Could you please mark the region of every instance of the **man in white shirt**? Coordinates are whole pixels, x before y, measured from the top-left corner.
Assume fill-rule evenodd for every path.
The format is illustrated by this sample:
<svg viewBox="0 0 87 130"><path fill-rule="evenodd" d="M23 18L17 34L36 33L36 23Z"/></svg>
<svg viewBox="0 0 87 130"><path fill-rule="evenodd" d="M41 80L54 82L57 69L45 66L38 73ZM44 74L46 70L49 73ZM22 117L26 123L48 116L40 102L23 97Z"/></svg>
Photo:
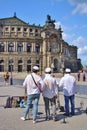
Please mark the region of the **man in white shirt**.
<svg viewBox="0 0 87 130"><path fill-rule="evenodd" d="M50 113L49 102L51 102L53 110L53 120L56 121L56 97L58 97L58 89L57 85L56 80L51 74L51 67L50 69L49 67L45 69L45 73L46 73L44 78L43 81L45 85L44 90L43 88L43 93L42 93L45 105L46 119L47 120L51 119L50 118Z"/></svg>
<svg viewBox="0 0 87 130"><path fill-rule="evenodd" d="M70 74L71 72L72 71L68 68L66 68L65 71L64 77L62 77L59 83L59 87L63 87L64 94L65 106L65 111L66 111L65 115L68 116L70 115L69 106L69 100L71 104L71 115L74 115L75 113L75 103L74 99L76 91L76 81L75 77Z"/></svg>
<svg viewBox="0 0 87 130"><path fill-rule="evenodd" d="M36 119L38 111L38 104L40 96L40 91L36 84L39 82L41 83L42 88L43 90L43 83L42 78L38 75L39 69L39 67L38 66L34 66L33 68L33 72L31 74L27 75L27 76L24 81L23 84L24 88L25 87L27 91L27 103L24 114L24 117L21 117L22 120L26 120L27 115L29 111L30 107L33 101L33 123L36 123ZM34 81L33 79L34 77Z"/></svg>

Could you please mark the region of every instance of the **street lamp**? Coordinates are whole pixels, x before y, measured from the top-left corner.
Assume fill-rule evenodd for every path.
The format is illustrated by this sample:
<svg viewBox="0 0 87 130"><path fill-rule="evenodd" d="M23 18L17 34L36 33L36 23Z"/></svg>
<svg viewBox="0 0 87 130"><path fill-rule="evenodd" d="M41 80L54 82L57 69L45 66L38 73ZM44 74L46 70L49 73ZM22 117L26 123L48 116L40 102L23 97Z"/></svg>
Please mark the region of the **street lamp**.
<svg viewBox="0 0 87 130"><path fill-rule="evenodd" d="M12 58L10 61L10 70L11 74L10 79L10 85L13 85L13 81L12 72L13 69L12 64Z"/></svg>

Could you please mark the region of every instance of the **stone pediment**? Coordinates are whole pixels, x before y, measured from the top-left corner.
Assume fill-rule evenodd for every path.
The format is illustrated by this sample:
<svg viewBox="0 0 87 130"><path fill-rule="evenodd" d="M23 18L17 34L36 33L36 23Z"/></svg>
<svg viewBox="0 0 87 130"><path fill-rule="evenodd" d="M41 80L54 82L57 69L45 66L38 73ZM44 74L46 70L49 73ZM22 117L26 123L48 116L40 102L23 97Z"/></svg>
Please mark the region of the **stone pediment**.
<svg viewBox="0 0 87 130"><path fill-rule="evenodd" d="M12 26L16 26L17 25L18 26L19 25L23 26L21 25L29 25L23 21L15 16L13 17L0 19L0 25L4 26L8 26L8 25Z"/></svg>

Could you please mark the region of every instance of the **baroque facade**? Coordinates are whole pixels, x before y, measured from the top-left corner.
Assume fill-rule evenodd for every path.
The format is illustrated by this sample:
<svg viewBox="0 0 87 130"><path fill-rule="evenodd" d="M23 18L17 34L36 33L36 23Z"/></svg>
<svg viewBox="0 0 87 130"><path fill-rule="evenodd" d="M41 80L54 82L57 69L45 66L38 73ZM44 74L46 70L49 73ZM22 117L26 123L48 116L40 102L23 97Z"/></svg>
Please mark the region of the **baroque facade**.
<svg viewBox="0 0 87 130"><path fill-rule="evenodd" d="M37 65L39 66L41 71L42 71L47 67L51 67L55 73L60 72L64 69L64 68L69 67L71 68L73 72L78 70L78 64L79 60L77 58L77 48L78 47L69 45L68 43L63 40L62 35L62 30L60 25L58 29L55 28L55 20L53 20L52 21L51 16L47 15L47 16L44 27L39 25L37 27L35 24L31 25L30 24L23 21L16 16L16 14L15 12L13 17L5 18L0 19L0 72L9 71L20 72L31 71L33 65Z"/></svg>

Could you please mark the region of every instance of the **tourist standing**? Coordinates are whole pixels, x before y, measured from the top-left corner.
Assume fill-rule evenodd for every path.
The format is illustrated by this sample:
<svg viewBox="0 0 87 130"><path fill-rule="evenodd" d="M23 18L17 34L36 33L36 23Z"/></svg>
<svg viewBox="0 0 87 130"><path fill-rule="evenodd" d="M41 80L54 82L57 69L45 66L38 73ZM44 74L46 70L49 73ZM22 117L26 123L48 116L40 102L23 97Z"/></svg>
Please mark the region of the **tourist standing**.
<svg viewBox="0 0 87 130"><path fill-rule="evenodd" d="M29 111L30 107L32 104L33 101L33 123L36 123L36 120L38 112L38 104L40 96L40 91L36 84L35 83L36 81L36 83L39 82L42 86L42 90L43 88L43 82L41 78L38 74L39 70L39 67L38 66L34 66L33 68L33 72L26 77L23 83L23 85L27 90L27 103L24 114L24 117L21 117L22 120L26 120L27 115ZM35 82L33 81L35 80Z"/></svg>
<svg viewBox="0 0 87 130"><path fill-rule="evenodd" d="M4 79L5 85L8 85L9 79L9 72L6 72L4 75Z"/></svg>
<svg viewBox="0 0 87 130"><path fill-rule="evenodd" d="M49 120L50 118L50 112L49 103L50 101L52 105L53 115L53 120L56 121L57 120L56 115L56 98L58 98L58 89L57 85L56 80L51 74L51 68L46 68L45 71L45 76L43 80L43 81L45 85L44 90L43 88L43 93L42 93L45 105L46 120Z"/></svg>
<svg viewBox="0 0 87 130"><path fill-rule="evenodd" d="M63 87L64 94L65 106L65 111L66 111L65 115L68 116L71 114L72 115L76 114L75 113L75 101L74 97L75 99L76 87L76 81L75 77L70 74L71 72L72 71L68 68L66 68L64 76L62 77L59 83L59 87ZM69 107L69 100L71 104L71 112L70 114Z"/></svg>
<svg viewBox="0 0 87 130"><path fill-rule="evenodd" d="M79 82L80 80L80 72L77 73L78 79Z"/></svg>
<svg viewBox="0 0 87 130"><path fill-rule="evenodd" d="M87 72L83 71L83 81L86 81L86 73Z"/></svg>

